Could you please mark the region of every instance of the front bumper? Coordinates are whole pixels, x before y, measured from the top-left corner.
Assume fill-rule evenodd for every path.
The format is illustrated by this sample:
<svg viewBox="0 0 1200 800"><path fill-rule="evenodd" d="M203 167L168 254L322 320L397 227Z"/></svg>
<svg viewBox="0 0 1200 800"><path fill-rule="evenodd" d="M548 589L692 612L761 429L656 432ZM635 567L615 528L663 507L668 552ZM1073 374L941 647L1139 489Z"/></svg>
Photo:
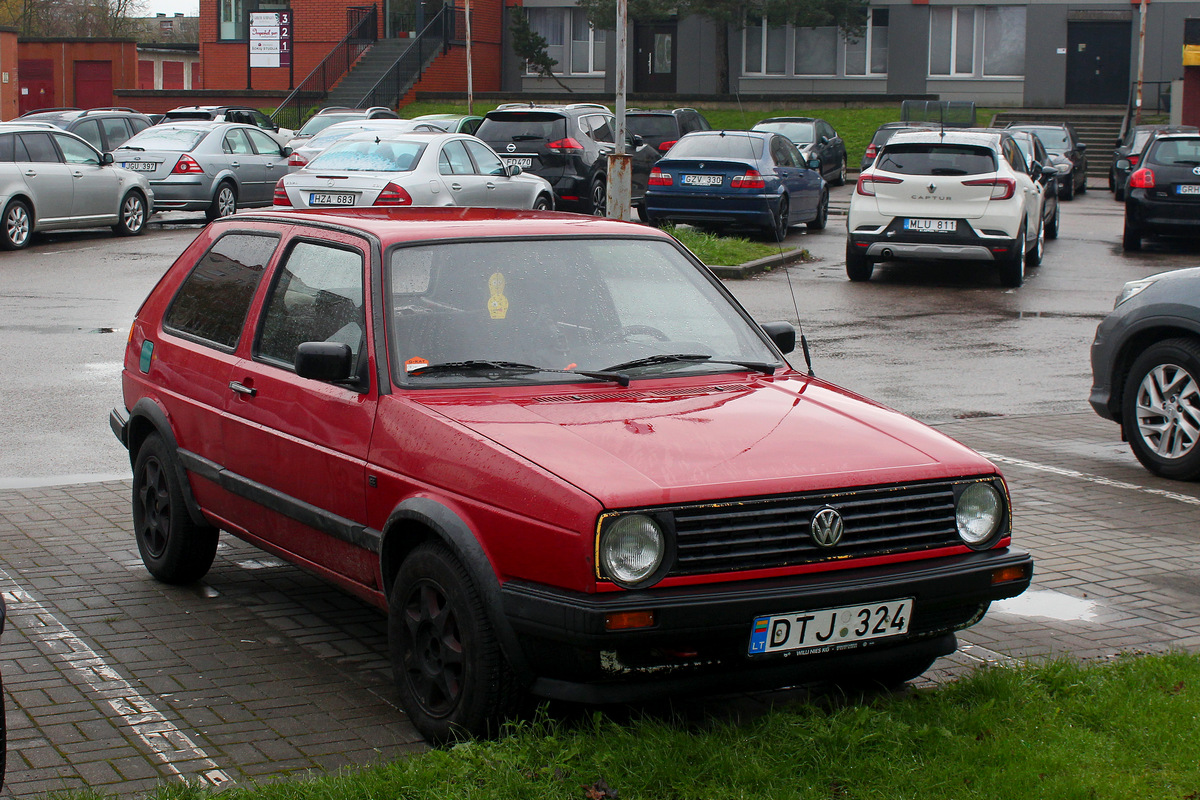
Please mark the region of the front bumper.
<svg viewBox="0 0 1200 800"><path fill-rule="evenodd" d="M848 235L849 245L873 261L885 261L907 259L932 260L955 260L993 262L1010 257L1017 244L1017 240L1002 233L977 232L969 220L956 220L956 231L946 233L920 232L904 230L904 218L896 218L880 229L853 229Z"/></svg>
<svg viewBox="0 0 1200 800"><path fill-rule="evenodd" d="M833 676L844 670L860 670L866 654L889 653L895 656L945 647L946 636L979 620L990 602L1020 594L1030 585L1033 562L1027 553L1005 549L985 551L928 560L775 579L602 594L574 593L514 580L502 586L502 613L538 677L531 688L535 694L587 702L623 702L686 689L786 686ZM753 620L761 616L875 603L912 596L911 626L905 636L865 641L829 651L749 656L748 651ZM605 630L610 614L652 610L655 619L651 627L617 631ZM1010 571L1007 581L993 582L1000 571Z"/></svg>

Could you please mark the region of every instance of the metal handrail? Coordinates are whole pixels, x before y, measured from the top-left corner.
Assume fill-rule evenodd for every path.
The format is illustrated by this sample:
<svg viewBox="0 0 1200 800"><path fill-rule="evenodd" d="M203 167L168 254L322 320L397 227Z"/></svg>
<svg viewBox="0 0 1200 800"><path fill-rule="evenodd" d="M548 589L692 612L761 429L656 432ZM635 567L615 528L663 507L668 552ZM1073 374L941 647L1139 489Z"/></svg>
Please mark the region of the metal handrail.
<svg viewBox="0 0 1200 800"><path fill-rule="evenodd" d="M348 10L348 33L279 105L271 116L281 127L299 129L330 91L349 71L359 58L378 38L378 11L376 6L364 7L353 7Z"/></svg>
<svg viewBox="0 0 1200 800"><path fill-rule="evenodd" d="M454 34L456 18L454 6L446 5L440 9L400 56L358 103L358 107L379 106L394 108L403 96L416 82L436 52L448 50Z"/></svg>

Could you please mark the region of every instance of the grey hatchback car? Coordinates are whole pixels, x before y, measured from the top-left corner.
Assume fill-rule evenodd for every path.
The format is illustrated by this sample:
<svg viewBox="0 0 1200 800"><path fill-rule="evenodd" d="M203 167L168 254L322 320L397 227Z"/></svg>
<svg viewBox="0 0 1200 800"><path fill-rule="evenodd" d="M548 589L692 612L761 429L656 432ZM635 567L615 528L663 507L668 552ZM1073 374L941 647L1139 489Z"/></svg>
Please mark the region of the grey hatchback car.
<svg viewBox="0 0 1200 800"><path fill-rule="evenodd" d="M158 124L133 137L113 153L114 157L123 167L144 174L154 190L160 210L204 211L209 220L232 214L239 208L271 205L276 182L288 172L287 157L291 151L258 127L237 123L182 122Z"/></svg>
<svg viewBox="0 0 1200 800"><path fill-rule="evenodd" d="M1200 478L1200 268L1190 268L1161 273L1125 284L1112 310L1098 326L1091 349L1093 384L1089 400L1094 410L1102 417L1119 423L1135 457L1152 473L1168 479L1193 480Z"/></svg>
<svg viewBox="0 0 1200 800"><path fill-rule="evenodd" d="M24 124L19 122L0 123L0 207L4 208L0 227L0 249L15 250L27 247L34 233L68 228L110 227L119 235L136 235L141 233L155 206L155 196L145 177L113 165L113 156L98 150L78 136L37 122Z"/></svg>

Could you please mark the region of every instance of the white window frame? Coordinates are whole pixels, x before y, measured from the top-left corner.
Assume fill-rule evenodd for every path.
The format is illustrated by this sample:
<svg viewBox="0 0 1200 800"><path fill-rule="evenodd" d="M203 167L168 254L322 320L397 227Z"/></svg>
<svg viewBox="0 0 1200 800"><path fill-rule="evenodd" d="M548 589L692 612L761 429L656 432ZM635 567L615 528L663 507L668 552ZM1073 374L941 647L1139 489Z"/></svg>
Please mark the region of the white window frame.
<svg viewBox="0 0 1200 800"><path fill-rule="evenodd" d="M551 72L555 75L565 77L591 77L605 74L605 69L596 67L596 45L602 42L607 48L607 30L601 30L598 38L596 28L589 23L587 40L574 40L574 15L584 15L584 11L578 8L553 6L542 7L526 7L526 13L535 9L559 13L561 27L561 57ZM587 48L587 71L576 72L571 69L574 51L577 46ZM524 74L528 77L535 77L539 74L527 65Z"/></svg>
<svg viewBox="0 0 1200 800"><path fill-rule="evenodd" d="M927 78L932 79L960 79L965 78L990 79L1023 78L1023 73L1002 73L992 74L986 71L987 57L986 48L987 38L988 10L999 6L934 6L930 8L951 9L950 28L950 71L938 73L933 71L933 47L929 48L927 68ZM971 67L970 72L958 70L959 25L960 15L969 12L972 16ZM934 18L931 12L929 33L931 44L934 39ZM1025 6L1002 6L1008 8L1018 8L1025 10Z"/></svg>
<svg viewBox="0 0 1200 800"><path fill-rule="evenodd" d="M874 30L873 21L876 8L868 8L864 33L861 40L864 47L864 72L851 74L848 70L846 63L849 52L847 46L849 39L844 34L839 39L839 49L841 53L841 68L840 75L851 78L861 78L883 76L887 75L887 66L880 72L872 72L872 61L874 38ZM889 49L888 54L890 59L890 34L888 40ZM890 14L889 16L889 29L890 27Z"/></svg>
<svg viewBox="0 0 1200 800"><path fill-rule="evenodd" d="M782 72L767 72L769 33L771 29L765 16L759 19L756 35L760 37L759 46L760 57L757 69L751 70L746 67L747 42L752 34L749 25L742 27L741 75L745 77L764 78L806 78L843 79L884 78L888 75L886 62L890 59L890 35L888 42L889 50L883 71L872 71L872 49L874 42L873 23L875 8L868 8L865 30L860 40L865 48L865 73L847 73L848 38L842 33L838 33L832 73L798 73L795 69L795 41L797 28L789 23L782 27L785 32L783 43L784 51L784 66Z"/></svg>

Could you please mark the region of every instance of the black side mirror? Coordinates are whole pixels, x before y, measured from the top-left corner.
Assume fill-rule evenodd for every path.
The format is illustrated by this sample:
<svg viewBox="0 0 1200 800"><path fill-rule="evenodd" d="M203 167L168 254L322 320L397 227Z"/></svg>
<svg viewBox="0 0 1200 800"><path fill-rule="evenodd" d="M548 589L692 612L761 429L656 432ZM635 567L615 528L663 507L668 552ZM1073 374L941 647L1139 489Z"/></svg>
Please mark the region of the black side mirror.
<svg viewBox="0 0 1200 800"><path fill-rule="evenodd" d="M1082 153L1087 150L1087 144L1080 142L1077 146L1078 152Z"/></svg>
<svg viewBox="0 0 1200 800"><path fill-rule="evenodd" d="M791 353L795 348L796 340L796 331L792 324L786 321L761 323L760 327L783 354Z"/></svg>
<svg viewBox="0 0 1200 800"><path fill-rule="evenodd" d="M326 382L341 382L353 379L353 354L349 345L337 342L323 342L312 341L299 344L294 359L294 366L297 374L301 377Z"/></svg>
<svg viewBox="0 0 1200 800"><path fill-rule="evenodd" d="M1047 180L1057 175L1057 169L1050 165L1045 165L1040 168L1040 173L1043 178Z"/></svg>
<svg viewBox="0 0 1200 800"><path fill-rule="evenodd" d="M287 157L291 155L294 151L290 146L282 146L281 149L281 153L283 157Z"/></svg>
<svg viewBox="0 0 1200 800"><path fill-rule="evenodd" d="M114 158L112 152L104 152L101 157L101 163L104 165L110 165L114 163Z"/></svg>

